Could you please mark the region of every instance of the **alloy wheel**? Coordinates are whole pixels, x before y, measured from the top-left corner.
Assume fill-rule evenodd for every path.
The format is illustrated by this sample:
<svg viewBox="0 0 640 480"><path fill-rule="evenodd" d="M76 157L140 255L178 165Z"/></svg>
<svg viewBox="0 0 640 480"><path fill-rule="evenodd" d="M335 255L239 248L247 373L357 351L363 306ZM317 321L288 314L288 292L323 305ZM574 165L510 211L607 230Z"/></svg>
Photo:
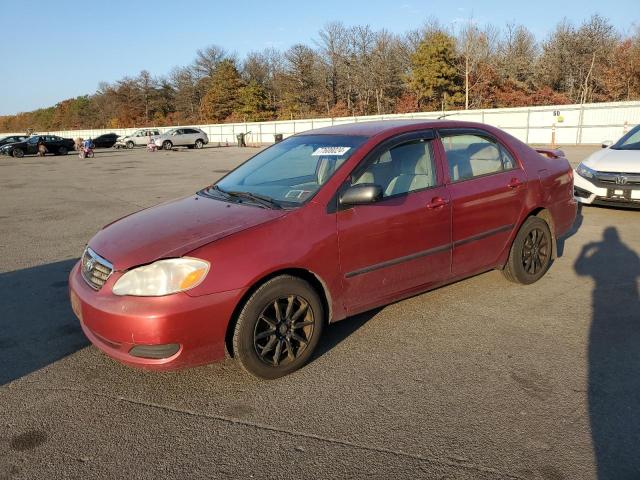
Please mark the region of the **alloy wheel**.
<svg viewBox="0 0 640 480"><path fill-rule="evenodd" d="M550 251L549 246L549 240L541 228L533 228L528 234L524 242L522 253L522 262L525 272L531 275L536 275L539 271L545 267L549 259L549 255Z"/></svg>
<svg viewBox="0 0 640 480"><path fill-rule="evenodd" d="M315 319L308 301L297 295L289 295L289 296L276 299L265 307L259 316L254 329L254 347L260 361L275 367L291 363L305 351L314 333Z"/></svg>

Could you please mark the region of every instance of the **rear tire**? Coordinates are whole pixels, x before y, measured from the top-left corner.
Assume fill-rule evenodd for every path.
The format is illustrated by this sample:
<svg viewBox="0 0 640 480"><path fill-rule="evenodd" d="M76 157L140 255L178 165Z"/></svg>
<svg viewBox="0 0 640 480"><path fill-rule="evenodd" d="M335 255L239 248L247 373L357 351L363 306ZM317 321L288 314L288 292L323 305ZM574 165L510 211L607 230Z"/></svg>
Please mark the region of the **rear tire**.
<svg viewBox="0 0 640 480"><path fill-rule="evenodd" d="M245 303L238 317L233 336L233 352L244 370L257 377L265 379L275 379L291 373L300 368L309 361L319 341L325 320L325 314L322 301L313 287L302 279L284 274L267 281L256 290Z"/></svg>
<svg viewBox="0 0 640 480"><path fill-rule="evenodd" d="M67 155L68 151L69 150L65 147L60 147L58 150L58 154L63 155Z"/></svg>
<svg viewBox="0 0 640 480"><path fill-rule="evenodd" d="M162 147L165 150L170 150L174 147L173 146L172 142L167 140L168 141L163 142Z"/></svg>
<svg viewBox="0 0 640 480"><path fill-rule="evenodd" d="M15 150L14 148L12 155L16 158L23 158L24 156L24 152L22 149L18 148L16 148Z"/></svg>
<svg viewBox="0 0 640 480"><path fill-rule="evenodd" d="M512 245L507 263L502 272L509 281L525 285L532 284L544 276L551 264L553 243L550 228L544 220L538 217L533 216L526 219L517 234Z"/></svg>
<svg viewBox="0 0 640 480"><path fill-rule="evenodd" d="M201 140L199 139L195 142L194 146L196 149L200 149L203 148L204 144L205 143Z"/></svg>

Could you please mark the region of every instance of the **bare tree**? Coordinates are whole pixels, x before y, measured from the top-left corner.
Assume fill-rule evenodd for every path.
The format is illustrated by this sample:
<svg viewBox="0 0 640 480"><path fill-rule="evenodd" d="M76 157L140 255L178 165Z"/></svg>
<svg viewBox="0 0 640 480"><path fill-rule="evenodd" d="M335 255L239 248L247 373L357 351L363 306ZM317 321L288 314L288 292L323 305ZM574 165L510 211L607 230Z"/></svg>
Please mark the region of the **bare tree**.
<svg viewBox="0 0 640 480"><path fill-rule="evenodd" d="M464 79L465 109L469 109L471 103L470 98L475 86L480 84L484 79L486 71L483 67L491 65L495 58L497 35L497 31L493 26L488 26L483 29L479 28L471 18L469 21L465 23L459 31L457 36L457 40L459 56L459 69Z"/></svg>
<svg viewBox="0 0 640 480"><path fill-rule="evenodd" d="M507 24L502 37L498 43L497 61L498 67L498 72L502 79L506 79L524 84L532 85L535 71L535 63L539 53L539 49L534 35L525 27L521 25Z"/></svg>
<svg viewBox="0 0 640 480"><path fill-rule="evenodd" d="M211 77L214 73L217 66L222 60L229 57L225 49L216 45L211 45L202 49L198 49L196 53L196 58L193 65L194 72L201 78L206 77Z"/></svg>

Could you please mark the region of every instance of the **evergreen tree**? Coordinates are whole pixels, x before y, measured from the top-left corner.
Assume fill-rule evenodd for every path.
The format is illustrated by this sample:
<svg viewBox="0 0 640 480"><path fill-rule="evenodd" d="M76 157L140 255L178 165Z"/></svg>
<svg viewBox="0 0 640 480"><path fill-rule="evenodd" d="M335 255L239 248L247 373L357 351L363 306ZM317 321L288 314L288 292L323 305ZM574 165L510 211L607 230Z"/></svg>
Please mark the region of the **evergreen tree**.
<svg viewBox="0 0 640 480"><path fill-rule="evenodd" d="M459 103L462 99L459 75L456 65L455 39L440 30L426 36L420 44L411 58L411 74L409 80L410 88L415 92L420 108L427 106L437 109L445 104Z"/></svg>
<svg viewBox="0 0 640 480"><path fill-rule="evenodd" d="M244 121L263 121L273 118L273 110L270 108L268 95L264 87L252 80L249 84L240 89L239 96L239 107L236 114Z"/></svg>
<svg viewBox="0 0 640 480"><path fill-rule="evenodd" d="M200 109L202 120L209 122L222 122L233 113L237 111L240 105L239 99L240 91L243 86L242 80L234 62L228 58L220 62L216 67L208 83L208 88L201 102Z"/></svg>

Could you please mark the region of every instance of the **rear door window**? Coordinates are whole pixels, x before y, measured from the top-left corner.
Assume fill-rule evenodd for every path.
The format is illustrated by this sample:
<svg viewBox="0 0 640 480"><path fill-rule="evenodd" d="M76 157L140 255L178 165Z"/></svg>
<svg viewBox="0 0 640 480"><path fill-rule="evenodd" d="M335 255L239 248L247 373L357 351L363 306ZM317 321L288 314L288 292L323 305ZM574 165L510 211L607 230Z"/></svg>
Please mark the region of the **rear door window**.
<svg viewBox="0 0 640 480"><path fill-rule="evenodd" d="M493 139L479 134L463 133L442 133L441 137L446 156L452 182L461 181L476 177L497 173L516 168L515 160L502 145Z"/></svg>

